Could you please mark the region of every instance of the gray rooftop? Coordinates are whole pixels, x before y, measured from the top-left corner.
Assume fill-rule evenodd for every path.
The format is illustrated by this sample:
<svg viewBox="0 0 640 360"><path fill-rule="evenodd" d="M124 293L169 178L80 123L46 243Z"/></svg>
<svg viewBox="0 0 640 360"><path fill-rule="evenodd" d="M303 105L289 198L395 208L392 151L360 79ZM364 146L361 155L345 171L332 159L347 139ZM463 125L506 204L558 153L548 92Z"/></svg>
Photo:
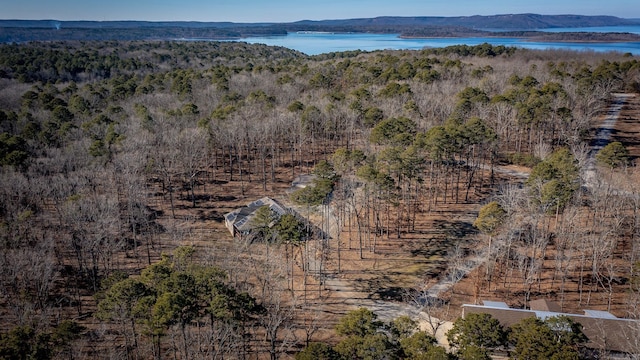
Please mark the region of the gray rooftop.
<svg viewBox="0 0 640 360"><path fill-rule="evenodd" d="M235 210L229 213L225 214L225 221L228 227L232 226L239 231L243 232L252 230L254 227L251 222L251 221L255 216L256 211L263 206L269 206L270 210L279 217L287 213L287 210L279 203L275 200L268 197L264 197L250 203L246 206Z"/></svg>

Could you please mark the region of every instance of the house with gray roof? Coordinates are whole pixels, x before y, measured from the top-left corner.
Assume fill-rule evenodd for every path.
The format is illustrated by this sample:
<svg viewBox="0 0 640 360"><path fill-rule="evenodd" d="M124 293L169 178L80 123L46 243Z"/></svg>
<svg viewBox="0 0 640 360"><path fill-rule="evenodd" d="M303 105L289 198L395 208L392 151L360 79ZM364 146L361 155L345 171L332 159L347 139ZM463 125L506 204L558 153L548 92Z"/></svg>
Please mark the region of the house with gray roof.
<svg viewBox="0 0 640 360"><path fill-rule="evenodd" d="M551 317L563 315L582 325L582 330L588 339L586 346L595 350L604 351L624 355L620 358L628 358L629 354L640 355L640 321L632 319L619 318L607 311L593 310L583 310L584 314L562 313L561 308L557 303L544 299L530 301L530 309L518 309L509 307L506 303L498 301L482 301L483 305L462 304L462 316L471 313L486 313L491 315L499 321L503 326L507 327L517 323L525 318L534 316L542 320Z"/></svg>
<svg viewBox="0 0 640 360"><path fill-rule="evenodd" d="M290 212L289 210L277 201L268 197L264 197L248 204L244 207L235 210L224 215L225 220L225 224L232 236L241 238L250 234L255 227L253 224L252 220L255 216L258 209L264 206L268 206L276 219L285 214Z"/></svg>

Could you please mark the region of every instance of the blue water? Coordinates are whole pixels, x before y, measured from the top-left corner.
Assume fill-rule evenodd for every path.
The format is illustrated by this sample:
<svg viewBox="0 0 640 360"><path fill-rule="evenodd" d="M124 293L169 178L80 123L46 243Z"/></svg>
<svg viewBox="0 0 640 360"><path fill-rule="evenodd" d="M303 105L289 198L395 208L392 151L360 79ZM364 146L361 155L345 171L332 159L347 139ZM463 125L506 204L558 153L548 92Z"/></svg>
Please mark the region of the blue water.
<svg viewBox="0 0 640 360"><path fill-rule="evenodd" d="M290 33L285 36L263 37L249 37L241 40L250 43L260 43L275 46L280 46L296 50L309 55L315 55L324 53L357 50L369 51L389 49L397 50L406 49L417 50L427 48L437 48L463 44L470 45L476 45L486 43L532 49L562 49L603 52L614 51L622 53L631 53L635 55L640 55L640 42L586 43L551 42L536 42L515 38L433 38L417 39L413 38L405 39L393 34L375 34L353 33L346 34L334 33ZM623 27L569 28L544 29L544 31L559 32L576 31L615 32L629 32L640 34L640 26L627 26Z"/></svg>

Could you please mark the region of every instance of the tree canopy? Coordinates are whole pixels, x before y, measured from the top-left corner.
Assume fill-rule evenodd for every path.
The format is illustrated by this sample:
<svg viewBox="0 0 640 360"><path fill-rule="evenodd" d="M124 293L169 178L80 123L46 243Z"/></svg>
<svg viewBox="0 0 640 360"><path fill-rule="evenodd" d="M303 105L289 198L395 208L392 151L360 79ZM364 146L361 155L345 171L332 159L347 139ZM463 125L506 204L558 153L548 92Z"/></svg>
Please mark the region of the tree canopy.
<svg viewBox="0 0 640 360"><path fill-rule="evenodd" d="M527 182L534 200L538 204L548 211L554 212L557 209L564 209L580 186L579 179L579 173L576 159L567 148L562 148L555 151L545 159L534 167Z"/></svg>
<svg viewBox="0 0 640 360"><path fill-rule="evenodd" d="M509 335L509 340L513 345L512 355L514 359L558 359L577 359L581 358L579 347L587 340L581 330L581 326L565 316L551 317L543 321L536 317L532 317L526 318L511 327L511 331Z"/></svg>
<svg viewBox="0 0 640 360"><path fill-rule="evenodd" d="M596 155L596 159L599 163L607 166L611 168L616 168L624 166L628 164L629 160L629 152L624 146L621 142L615 141L608 144L601 149Z"/></svg>
<svg viewBox="0 0 640 360"><path fill-rule="evenodd" d="M466 348L473 346L485 349L492 350L505 346L507 342L507 334L500 322L489 314L484 313L478 314L472 313L457 319L454 323L452 328L447 333L447 338L450 344L456 347L461 351L465 351Z"/></svg>
<svg viewBox="0 0 640 360"><path fill-rule="evenodd" d="M481 208L478 215L477 219L473 222L474 227L478 228L482 232L491 235L500 227L506 218L507 213L496 201L492 201Z"/></svg>

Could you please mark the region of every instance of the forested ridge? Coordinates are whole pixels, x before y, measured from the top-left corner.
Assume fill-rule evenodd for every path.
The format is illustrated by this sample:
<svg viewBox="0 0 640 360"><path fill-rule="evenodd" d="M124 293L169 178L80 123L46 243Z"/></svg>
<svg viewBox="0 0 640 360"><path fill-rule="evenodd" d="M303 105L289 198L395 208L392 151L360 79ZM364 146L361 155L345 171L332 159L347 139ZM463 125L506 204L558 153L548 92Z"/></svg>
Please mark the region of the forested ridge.
<svg viewBox="0 0 640 360"><path fill-rule="evenodd" d="M538 29L638 25L637 20L606 16L515 14L486 16L440 17L419 16L409 17L384 16L372 18L347 19L314 21L307 20L285 23L247 23L180 21L69 21L47 20L0 20L0 43L36 41L96 41L117 40L122 41L145 40L206 39L239 39L254 36L285 36L288 32L307 31L350 33L372 33L399 34L404 37L523 37L539 40L562 41L637 41L639 36L629 33L620 34L612 33L587 33L581 32L563 36L537 31ZM517 30L512 32L496 32L495 29L510 30ZM482 29L494 29L490 31Z"/></svg>
<svg viewBox="0 0 640 360"><path fill-rule="evenodd" d="M0 45L0 310L0 358L290 358L302 350L298 358L479 358L497 350L527 359L521 347L527 340L494 326L497 339L488 345L474 338L464 343L464 331L452 332L453 347L448 353L406 318L386 324L364 309L345 314L322 313L324 271L342 272L341 257L351 250L361 259L411 246L413 259L430 265L413 276L427 280L467 275L460 270L469 256L482 257L474 276L476 291L525 307L535 295L551 297L570 310L591 306L637 319L640 218L636 167L637 139L610 144L596 157L599 182L586 183L594 126L615 92L640 93L640 63L634 56L610 53L526 50L485 44L413 51L344 52L309 56L283 48L237 42L72 41ZM313 240L293 218L285 219L252 243L232 238L224 226L223 214L262 196L282 197L310 213L329 203L338 237ZM586 357L582 338L553 333L559 326L542 322L520 326L538 329L552 339L542 345L553 352ZM315 187L284 195L296 175L316 173ZM524 167L530 175L521 183L500 171L507 165ZM478 219L452 224L458 207L470 209ZM431 227L425 219L439 216L440 228ZM318 273L311 273L311 263L320 263ZM405 287L407 295L423 290ZM312 242L322 251L307 250Z"/></svg>

